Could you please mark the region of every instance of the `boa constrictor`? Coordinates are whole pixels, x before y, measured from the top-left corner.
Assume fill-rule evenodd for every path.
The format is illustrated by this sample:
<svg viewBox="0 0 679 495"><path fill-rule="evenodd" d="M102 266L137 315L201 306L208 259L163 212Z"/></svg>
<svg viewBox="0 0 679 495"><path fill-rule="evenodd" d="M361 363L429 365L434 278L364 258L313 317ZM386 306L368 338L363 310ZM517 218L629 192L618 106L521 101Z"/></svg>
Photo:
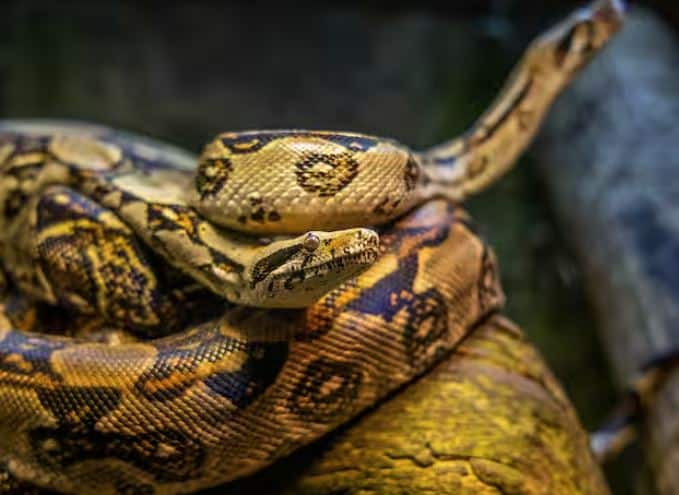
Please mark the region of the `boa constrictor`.
<svg viewBox="0 0 679 495"><path fill-rule="evenodd" d="M0 213L3 264L8 275L0 320L0 460L12 478L69 493L182 493L212 486L252 473L335 428L437 363L481 320L503 303L493 253L474 233L465 214L452 203L480 190L509 168L534 135L552 100L619 27L623 13L617 1L600 0L537 39L529 48L495 103L463 137L417 154L393 141L351 133L303 131L262 131L222 134L205 148L195 174L187 170L191 156L160 143L94 126L5 121L0 127ZM242 232L276 236L257 239ZM312 231L289 239L279 235ZM364 225L379 226L379 237Z"/></svg>

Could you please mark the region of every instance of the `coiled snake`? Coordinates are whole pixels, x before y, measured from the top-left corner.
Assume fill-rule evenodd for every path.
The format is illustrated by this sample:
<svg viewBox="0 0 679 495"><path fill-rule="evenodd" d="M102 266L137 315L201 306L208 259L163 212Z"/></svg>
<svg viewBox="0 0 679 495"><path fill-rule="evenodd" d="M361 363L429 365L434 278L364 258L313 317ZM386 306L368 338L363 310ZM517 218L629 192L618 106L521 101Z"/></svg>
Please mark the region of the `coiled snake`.
<svg viewBox="0 0 679 495"><path fill-rule="evenodd" d="M482 319L501 306L503 299L492 252L474 233L466 216L454 203L483 188L510 167L534 135L552 100L619 27L622 13L617 1L600 1L576 13L534 42L528 49L495 103L464 136L420 153L389 140L352 133L307 131L259 131L222 134L205 147L196 171L185 170L189 155L152 141L93 126L8 122L0 125L0 228L7 285L0 321L0 460L12 476L41 486L72 493L180 493L212 486L249 474L328 432L434 365Z"/></svg>

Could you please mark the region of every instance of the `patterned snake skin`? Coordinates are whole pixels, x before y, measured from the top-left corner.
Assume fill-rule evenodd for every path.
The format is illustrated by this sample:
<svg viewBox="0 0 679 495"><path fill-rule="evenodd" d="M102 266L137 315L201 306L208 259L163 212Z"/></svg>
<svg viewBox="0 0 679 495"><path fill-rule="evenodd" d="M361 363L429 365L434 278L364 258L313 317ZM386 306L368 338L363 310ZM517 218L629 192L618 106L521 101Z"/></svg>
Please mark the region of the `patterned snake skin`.
<svg viewBox="0 0 679 495"><path fill-rule="evenodd" d="M439 362L473 327L503 304L494 255L470 228L468 216L453 203L481 189L509 168L534 135L552 100L619 27L623 13L617 1L601 0L575 14L531 44L496 102L463 137L418 154L390 140L350 133L309 131L262 131L222 134L207 146L192 172L192 156L160 143L95 126L31 122L0 122L0 253L7 276L0 314L0 461L12 478L67 493L187 493L248 475L337 427ZM276 236L268 239L249 236L246 232Z"/></svg>

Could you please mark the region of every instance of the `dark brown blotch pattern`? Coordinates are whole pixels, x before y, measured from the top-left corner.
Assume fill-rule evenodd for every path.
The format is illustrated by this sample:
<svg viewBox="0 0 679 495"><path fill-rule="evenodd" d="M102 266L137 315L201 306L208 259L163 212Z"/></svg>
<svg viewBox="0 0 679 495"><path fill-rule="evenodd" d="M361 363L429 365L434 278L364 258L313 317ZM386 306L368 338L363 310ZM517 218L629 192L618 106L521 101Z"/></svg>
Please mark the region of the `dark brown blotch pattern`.
<svg viewBox="0 0 679 495"><path fill-rule="evenodd" d="M348 153L331 154L307 153L296 165L296 172L297 182L305 191L316 194L321 197L328 197L333 196L348 186L358 175L359 163Z"/></svg>
<svg viewBox="0 0 679 495"><path fill-rule="evenodd" d="M230 174L233 170L233 163L227 158L220 158L218 159L204 159L200 161L195 178L195 186L201 198L213 197L221 191L226 183Z"/></svg>

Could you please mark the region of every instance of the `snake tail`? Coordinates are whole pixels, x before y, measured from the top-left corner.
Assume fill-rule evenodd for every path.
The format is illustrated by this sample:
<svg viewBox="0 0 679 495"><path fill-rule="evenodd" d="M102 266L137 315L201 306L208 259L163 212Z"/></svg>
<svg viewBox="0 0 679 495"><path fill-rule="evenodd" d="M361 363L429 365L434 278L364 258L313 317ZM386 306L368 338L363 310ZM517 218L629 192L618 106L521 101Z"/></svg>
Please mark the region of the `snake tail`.
<svg viewBox="0 0 679 495"><path fill-rule="evenodd" d="M587 64L607 43L622 26L626 6L620 0L599 0L577 11L533 41L526 50L494 102L463 136L441 144L420 153L419 157L430 181L428 194L439 194L458 201L484 189L509 170L533 139L553 102Z"/></svg>
<svg viewBox="0 0 679 495"><path fill-rule="evenodd" d="M617 0L599 0L574 13L531 43L489 109L460 137L419 152L394 140L352 132L302 129L260 130L222 133L207 144L201 155L189 204L215 224L240 231L267 234L293 234L321 228L332 230L362 226L387 224L427 200L438 196L459 201L484 189L509 170L533 139L554 100L572 81L589 60L601 50L622 25L625 8Z"/></svg>

